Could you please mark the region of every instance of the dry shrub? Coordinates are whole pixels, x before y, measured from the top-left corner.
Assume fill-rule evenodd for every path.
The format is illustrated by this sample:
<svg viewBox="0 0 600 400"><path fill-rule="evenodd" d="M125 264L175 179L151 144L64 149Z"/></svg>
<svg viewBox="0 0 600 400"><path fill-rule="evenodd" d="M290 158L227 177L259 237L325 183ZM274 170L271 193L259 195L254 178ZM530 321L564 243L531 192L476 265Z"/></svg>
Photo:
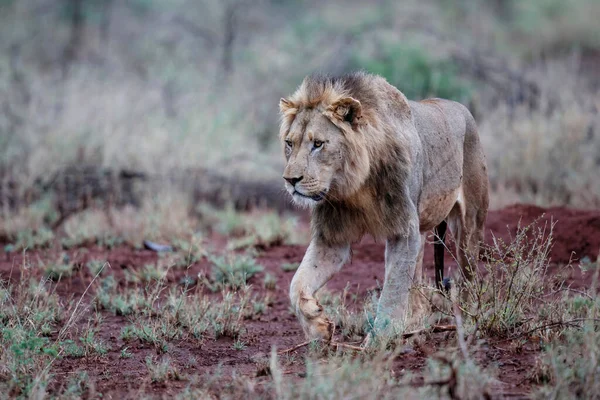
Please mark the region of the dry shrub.
<svg viewBox="0 0 600 400"><path fill-rule="evenodd" d="M228 249L233 250L250 247L266 248L283 244L308 243L309 230L298 223L298 216L286 214L282 215L274 210L256 210L248 212L236 210L231 204L227 204L223 209L218 209L203 202L197 207L205 226L229 237Z"/></svg>
<svg viewBox="0 0 600 400"><path fill-rule="evenodd" d="M350 294L350 288L348 284L341 293L332 293L323 288L319 292L319 302L325 309L325 313L334 323L336 327L336 332L340 334L344 339L353 340L363 337L367 334L373 322L377 301L377 297L374 293L369 295L363 299L359 299L358 296Z"/></svg>
<svg viewBox="0 0 600 400"><path fill-rule="evenodd" d="M535 222L525 227L519 227L515 236L508 244L497 238L493 237L493 244L484 249L485 260L483 269L474 268L475 272L473 280L465 283L463 289L466 295L466 304L464 311L484 334L505 337L519 334L539 324L561 316L555 314L561 310L560 299L549 298L545 301L540 301L549 291L547 271L549 265L548 256L551 248L553 224L538 227Z"/></svg>
<svg viewBox="0 0 600 400"><path fill-rule="evenodd" d="M91 242L98 242L103 245L112 238L117 238L137 246L141 246L143 240L163 241L170 243L176 239L187 240L193 236L195 220L189 213L190 208L185 195L175 192L164 191L152 197L146 197L140 208L129 206L121 208L94 208L77 213L66 220L64 224L64 236L63 243L76 244Z"/></svg>

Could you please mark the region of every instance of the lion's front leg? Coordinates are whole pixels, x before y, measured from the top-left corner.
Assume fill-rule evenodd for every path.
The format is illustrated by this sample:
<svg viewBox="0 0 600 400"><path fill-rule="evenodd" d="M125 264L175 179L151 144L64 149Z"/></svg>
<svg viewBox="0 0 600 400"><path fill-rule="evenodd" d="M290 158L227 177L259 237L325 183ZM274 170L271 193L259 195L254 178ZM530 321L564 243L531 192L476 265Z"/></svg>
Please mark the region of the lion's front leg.
<svg viewBox="0 0 600 400"><path fill-rule="evenodd" d="M310 339L321 339L330 341L333 331L333 324L324 313L322 307L314 296L317 290L321 288L335 273L339 271L348 258L350 251L350 245L334 246L327 246L317 240L313 239L308 248L300 266L293 277L290 287L290 297L291 303L297 315L306 335Z"/></svg>
<svg viewBox="0 0 600 400"><path fill-rule="evenodd" d="M385 278L383 287L378 304L377 315L375 323L375 328L379 330L387 327L390 323L403 326L406 324L407 316L409 309L409 294L415 275L415 270L418 260L421 244L422 237L416 227L410 231L408 236L388 238L386 243L385 260Z"/></svg>

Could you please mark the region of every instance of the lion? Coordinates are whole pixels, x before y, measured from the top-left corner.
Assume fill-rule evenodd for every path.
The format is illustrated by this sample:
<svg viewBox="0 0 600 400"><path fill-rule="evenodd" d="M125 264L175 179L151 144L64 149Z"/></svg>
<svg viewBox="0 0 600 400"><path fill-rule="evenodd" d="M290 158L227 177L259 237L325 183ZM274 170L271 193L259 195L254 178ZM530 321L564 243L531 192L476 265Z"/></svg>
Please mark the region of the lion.
<svg viewBox="0 0 600 400"><path fill-rule="evenodd" d="M311 208L311 241L290 285L290 300L308 339L331 340L334 327L314 294L349 260L351 245L367 234L385 241L385 278L378 302L374 328L380 330L392 323L406 324L410 310L417 310L417 296L409 295L412 286L423 281L422 259L426 232L436 229L442 240L447 225L457 244L457 257L463 277L470 280L472 274L471 265L476 265L488 208L488 180L486 162L474 118L466 107L456 102L437 98L414 102L380 76L359 72L337 77L314 75L306 77L293 95L280 100L281 123L280 137L287 162L283 175L286 189L296 204ZM436 263L436 284L440 287L443 275L443 244L439 240L434 247Z"/></svg>

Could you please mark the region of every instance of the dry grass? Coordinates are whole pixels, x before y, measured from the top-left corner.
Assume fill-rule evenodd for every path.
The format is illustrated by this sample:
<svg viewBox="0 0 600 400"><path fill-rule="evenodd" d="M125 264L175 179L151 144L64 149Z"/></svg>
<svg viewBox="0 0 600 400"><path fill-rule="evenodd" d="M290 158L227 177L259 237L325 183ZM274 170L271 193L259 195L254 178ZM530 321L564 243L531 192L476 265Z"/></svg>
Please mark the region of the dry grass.
<svg viewBox="0 0 600 400"><path fill-rule="evenodd" d="M492 186L498 195L492 197L493 205L497 207L518 201L543 205L568 205L576 207L593 208L599 205L600 186L594 172L598 168L600 149L599 133L600 129L600 116L597 99L599 93L589 88L589 83L578 74L578 59L574 58L565 63L550 63L530 73L541 89L539 105L535 110L524 105L514 108L502 106L487 114L480 125L482 140L486 149Z"/></svg>
<svg viewBox="0 0 600 400"><path fill-rule="evenodd" d="M397 5L382 1L378 6L357 2L342 7L347 19L343 25L339 20L341 3L311 3L308 8L289 3L276 8L268 3L240 9L231 72L222 80L222 51L218 34L226 3L206 1L203 5L180 2L159 5L157 1L148 1L144 12L128 5L114 5L109 32L104 34L90 19L79 56L63 77L61 58L68 41L69 26L57 10L41 15L31 0L5 4L0 21L0 90L7 113L0 115L0 171L4 180L16 178L25 187L38 178L47 179L65 165L81 163L160 174L189 167L204 166L249 180L279 179L283 161L276 138L278 98L294 90L303 76L317 70L339 73L354 67L402 71L408 76L390 77L402 90L424 68L431 69L431 75L418 77L442 83L423 95L436 95L439 90L459 90L477 111L498 205L516 200L590 207L597 206L600 193L595 175L599 142L598 93L593 57L600 47L600 31L592 16L600 12L595 0L576 0L566 5L557 0L545 0L526 5L512 0L499 2L496 9L490 3L474 0L451 7L437 0L403 2ZM389 44L397 46L399 37L402 45L419 51L409 53L410 59L387 59ZM539 89L534 99L519 98L523 80ZM217 37L201 39L192 26L204 26ZM454 62L458 53L470 65L489 59L479 67L463 68ZM502 80L489 81L476 71L497 71ZM368 59L369 65L352 65L355 59ZM30 39L33 34L48 38L48 43ZM527 105L531 99L540 105L531 110Z"/></svg>

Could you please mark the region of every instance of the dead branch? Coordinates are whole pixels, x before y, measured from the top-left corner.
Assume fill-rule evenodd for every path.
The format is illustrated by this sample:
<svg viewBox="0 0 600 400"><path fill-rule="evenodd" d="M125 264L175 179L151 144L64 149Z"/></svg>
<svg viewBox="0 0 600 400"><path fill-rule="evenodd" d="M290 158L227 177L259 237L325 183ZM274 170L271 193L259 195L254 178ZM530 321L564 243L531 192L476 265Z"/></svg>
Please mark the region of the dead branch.
<svg viewBox="0 0 600 400"><path fill-rule="evenodd" d="M456 325L434 325L434 326L409 332L405 332L402 336L404 338L412 337L413 336L418 335L425 332L437 333L451 331L456 331L457 329Z"/></svg>
<svg viewBox="0 0 600 400"><path fill-rule="evenodd" d="M280 355L286 354L297 350L310 344L311 342L312 341L308 341L301 343L288 349L283 350L278 352L277 354Z"/></svg>
<svg viewBox="0 0 600 400"><path fill-rule="evenodd" d="M362 351L365 349L362 347L353 345L340 342L333 342L329 345L336 347L339 347L348 349L356 351Z"/></svg>
<svg viewBox="0 0 600 400"><path fill-rule="evenodd" d="M520 333L491 343L491 345L494 345L514 340L519 338L525 336L542 329L559 327L574 327L581 328L577 324L582 322L591 321L595 322L600 323L600 319L594 318L578 318L567 321L561 321L545 324L531 329L525 332Z"/></svg>
<svg viewBox="0 0 600 400"><path fill-rule="evenodd" d="M356 351L363 351L365 348L357 346L340 342L330 342L326 345L336 348L343 348ZM278 352L278 355L288 354L289 353L297 350L310 344L313 341L308 341L301 343L290 348Z"/></svg>

